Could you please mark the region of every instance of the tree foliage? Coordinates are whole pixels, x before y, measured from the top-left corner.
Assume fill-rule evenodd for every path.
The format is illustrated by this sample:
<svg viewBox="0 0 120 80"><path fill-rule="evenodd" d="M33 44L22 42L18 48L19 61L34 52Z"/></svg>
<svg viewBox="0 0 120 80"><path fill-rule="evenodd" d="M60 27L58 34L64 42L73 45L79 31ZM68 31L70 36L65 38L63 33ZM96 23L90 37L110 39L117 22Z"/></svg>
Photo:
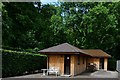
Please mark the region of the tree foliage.
<svg viewBox="0 0 120 80"><path fill-rule="evenodd" d="M120 8L120 2L116 3L108 2L95 3L91 2L78 2L80 3L72 2L65 2L57 3L54 5L50 4L46 4L44 5L38 2L34 3L3 3L3 7L2 11L3 15L2 14L3 20L3 46L14 47L12 48L30 49L34 49L36 50L45 48L62 43L67 42L80 48L92 49L96 49L98 48L103 50L106 51L117 59L120 59L119 55L120 41L120 11L119 6Z"/></svg>

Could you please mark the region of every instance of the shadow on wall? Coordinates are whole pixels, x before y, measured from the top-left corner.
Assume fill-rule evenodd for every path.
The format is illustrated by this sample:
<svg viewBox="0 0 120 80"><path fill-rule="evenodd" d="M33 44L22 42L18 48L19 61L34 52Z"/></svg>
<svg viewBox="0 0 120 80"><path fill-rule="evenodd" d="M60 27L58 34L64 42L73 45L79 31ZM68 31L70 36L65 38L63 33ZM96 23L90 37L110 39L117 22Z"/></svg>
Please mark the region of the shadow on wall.
<svg viewBox="0 0 120 80"><path fill-rule="evenodd" d="M116 69L116 59L115 58L111 58L109 59L108 60L108 70L115 71Z"/></svg>

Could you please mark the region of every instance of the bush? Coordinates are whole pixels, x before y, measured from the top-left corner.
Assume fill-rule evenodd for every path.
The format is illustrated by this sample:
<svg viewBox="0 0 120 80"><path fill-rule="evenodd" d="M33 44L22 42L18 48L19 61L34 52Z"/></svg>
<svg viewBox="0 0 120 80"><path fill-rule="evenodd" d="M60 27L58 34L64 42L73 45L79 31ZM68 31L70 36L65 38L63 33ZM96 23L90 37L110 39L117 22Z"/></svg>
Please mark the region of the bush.
<svg viewBox="0 0 120 80"><path fill-rule="evenodd" d="M47 57L46 56L38 54L34 54L26 52L21 52L9 50L2 50L2 77L6 77L20 75L24 74L26 72L30 73L33 72L33 73L37 70L41 70L41 68L46 68L46 65L47 61L46 63L47 59L46 61Z"/></svg>

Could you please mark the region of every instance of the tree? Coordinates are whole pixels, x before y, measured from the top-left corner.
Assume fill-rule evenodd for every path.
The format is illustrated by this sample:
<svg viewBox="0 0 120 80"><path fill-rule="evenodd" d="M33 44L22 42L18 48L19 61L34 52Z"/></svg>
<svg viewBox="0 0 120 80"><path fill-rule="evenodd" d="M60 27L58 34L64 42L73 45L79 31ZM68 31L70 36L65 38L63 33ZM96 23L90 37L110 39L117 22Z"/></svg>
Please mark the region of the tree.
<svg viewBox="0 0 120 80"><path fill-rule="evenodd" d="M113 50L118 43L117 41L116 43L116 35L119 36L118 31L119 28L117 27L118 23L117 17L116 16L114 12L116 10L112 9L118 4L114 3L61 3L59 9L57 9L57 14L53 15L52 18L53 24L52 24L54 32L55 31L56 31L55 33L59 32L62 28L63 31L61 32L67 34L62 37L66 38L66 41L72 44L81 48L91 48L95 49L98 48L108 52L112 50L111 49ZM110 52L113 53L113 52L114 51ZM118 11L117 13L119 14ZM118 9L117 7L116 9Z"/></svg>
<svg viewBox="0 0 120 80"><path fill-rule="evenodd" d="M35 19L37 16L36 17L37 11L35 7L34 7L33 3L2 3L4 4L3 9L3 45L8 46L8 45L12 47L16 47L20 48L21 47L25 48L27 47L28 49L28 46L32 46L31 47L35 45L28 45L32 35L30 33L34 27Z"/></svg>
<svg viewBox="0 0 120 80"><path fill-rule="evenodd" d="M80 48L94 49L98 48L108 52L109 53L117 59L120 59L120 57L118 57L119 53L120 37L119 32L120 34L120 12L119 8L120 6L120 2L116 3L109 2L109 3L104 2L98 3L88 2L81 2L77 3L73 2L66 2L56 3L56 5L49 4L43 5L41 3L37 2L35 3L3 3L3 11L2 9L3 17L3 45L15 48L21 48L25 49L25 50L29 48L32 49L41 49L66 42L67 42Z"/></svg>

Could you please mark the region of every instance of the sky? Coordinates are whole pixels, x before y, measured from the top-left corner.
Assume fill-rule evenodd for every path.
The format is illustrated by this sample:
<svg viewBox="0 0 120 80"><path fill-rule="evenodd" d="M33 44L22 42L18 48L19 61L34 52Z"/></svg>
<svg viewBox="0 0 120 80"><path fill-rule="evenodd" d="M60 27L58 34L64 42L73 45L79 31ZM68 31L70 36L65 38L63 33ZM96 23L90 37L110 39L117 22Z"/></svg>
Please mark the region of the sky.
<svg viewBox="0 0 120 80"><path fill-rule="evenodd" d="M44 4L45 4L53 2L57 2L59 0L39 0Z"/></svg>

